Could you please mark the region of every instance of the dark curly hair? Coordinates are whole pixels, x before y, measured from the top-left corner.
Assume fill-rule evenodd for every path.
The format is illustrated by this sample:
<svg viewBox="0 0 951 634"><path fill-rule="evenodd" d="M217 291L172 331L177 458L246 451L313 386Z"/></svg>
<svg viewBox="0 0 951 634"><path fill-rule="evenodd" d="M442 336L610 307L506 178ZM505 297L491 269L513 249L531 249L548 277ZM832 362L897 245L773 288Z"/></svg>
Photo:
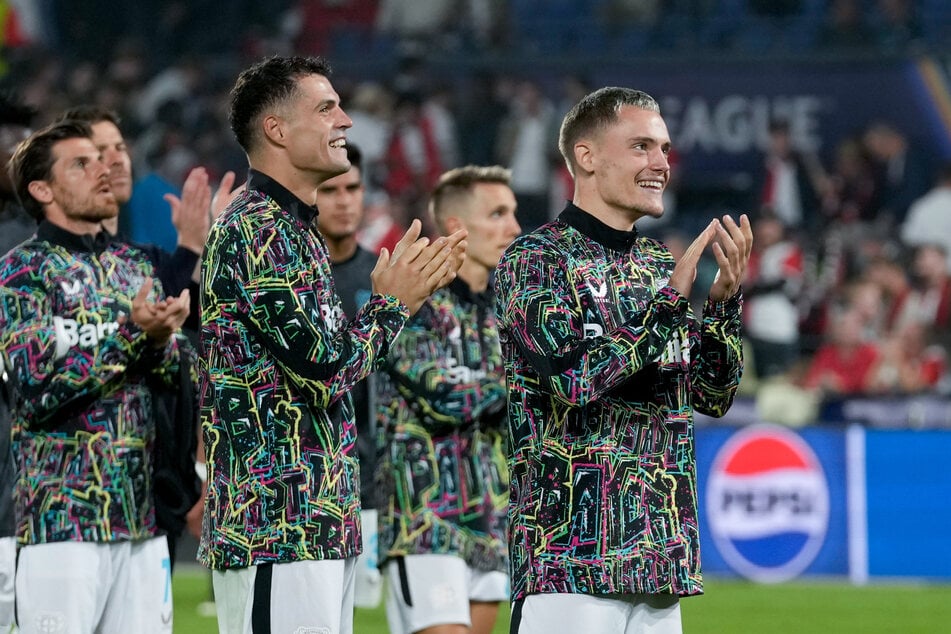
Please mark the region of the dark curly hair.
<svg viewBox="0 0 951 634"><path fill-rule="evenodd" d="M268 107L287 101L297 91L297 81L302 77L315 74L329 77L332 71L327 60L317 57L289 56L291 57L271 57L247 69L240 74L230 94L230 107L229 122L237 141L246 152L250 152L255 146L257 142L255 129L257 120Z"/></svg>

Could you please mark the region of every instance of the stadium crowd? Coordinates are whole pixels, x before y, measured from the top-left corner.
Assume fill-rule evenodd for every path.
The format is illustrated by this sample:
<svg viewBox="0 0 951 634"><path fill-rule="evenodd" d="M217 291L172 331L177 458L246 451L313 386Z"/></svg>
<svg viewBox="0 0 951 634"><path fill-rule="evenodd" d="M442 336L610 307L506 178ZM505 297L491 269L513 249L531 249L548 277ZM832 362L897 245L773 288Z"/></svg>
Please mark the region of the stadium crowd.
<svg viewBox="0 0 951 634"><path fill-rule="evenodd" d="M676 20L711 50L740 46L722 34L751 20L796 21L814 25L813 50L822 50L823 32L851 19L856 36L828 38L871 51L888 52L903 37L902 52L948 20L937 3L894 0L875 2L591 2L468 2L462 14L448 12L449 2L428 2L426 11L412 10L419 2L281 2L264 15L254 5L234 4L221 20L210 20L212 3L144 3L137 9L73 14L61 6L30 43L24 36L7 49L4 85L37 110L33 126L43 125L76 104L94 104L118 113L133 159L138 193L120 218L124 230L138 240L174 246L174 233L166 221L167 203L153 193L179 190L191 168L204 166L212 183L229 171L243 172L244 156L227 131L223 106L232 77L245 61L294 48L343 58L361 49L387 56L392 71L380 77L340 77L336 84L354 122L348 137L363 151L367 211L360 241L371 250L391 245L413 218L425 219L426 198L440 173L458 165L496 163L510 167L522 225L529 230L554 216L571 193L571 180L556 149L557 127L567 107L591 87L573 73L545 86L528 75L483 72L453 83L432 73L428 61L434 52L462 47L495 52L527 47L544 29L549 47L559 34L542 26L551 23L643 24L658 39ZM943 206L947 204L948 174L885 120L852 137L823 140L823 156L802 155L781 120L775 122L757 175L744 201L762 226L747 287L750 303L745 316L750 355L744 391L755 390L756 379L786 377L791 383L833 394L949 392L945 358L948 352L949 282L939 263L951 247ZM674 214L670 205L667 222L641 227L677 243L679 230L695 225L703 209ZM84 34L94 27L116 45L91 47ZM691 183L674 181L670 198ZM840 333L842 321L860 324ZM92 16L110 15L104 23Z"/></svg>

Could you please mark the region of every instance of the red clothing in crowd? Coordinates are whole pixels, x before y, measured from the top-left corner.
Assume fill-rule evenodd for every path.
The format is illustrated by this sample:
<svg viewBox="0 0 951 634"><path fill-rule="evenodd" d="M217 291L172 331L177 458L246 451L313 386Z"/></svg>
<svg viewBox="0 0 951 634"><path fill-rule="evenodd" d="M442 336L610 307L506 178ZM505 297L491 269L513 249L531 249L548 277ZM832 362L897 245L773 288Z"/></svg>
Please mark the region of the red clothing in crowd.
<svg viewBox="0 0 951 634"><path fill-rule="evenodd" d="M816 353L804 379L804 386L810 388L823 388L829 391L841 394L857 394L865 391L879 355L877 348L873 344L865 343L853 348L847 349L831 344L822 345Z"/></svg>

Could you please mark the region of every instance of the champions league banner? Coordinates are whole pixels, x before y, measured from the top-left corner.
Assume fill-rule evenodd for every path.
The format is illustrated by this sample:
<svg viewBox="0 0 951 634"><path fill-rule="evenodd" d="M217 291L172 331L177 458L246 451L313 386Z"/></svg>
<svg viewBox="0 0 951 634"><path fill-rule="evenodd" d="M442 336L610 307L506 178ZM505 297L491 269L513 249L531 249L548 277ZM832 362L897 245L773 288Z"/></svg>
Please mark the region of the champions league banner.
<svg viewBox="0 0 951 634"><path fill-rule="evenodd" d="M951 98L943 73L934 60L925 57L917 60L829 62L772 61L760 64L719 60L682 67L663 62L639 64L635 73L629 68L607 66L593 77L593 85L623 85L645 90L658 100L681 163L678 168L690 181L742 188L750 186L749 177L761 168L762 154L767 145L769 120L776 118L787 120L797 148L819 155L829 166L837 144L875 121L885 121L905 133L920 152L936 165L951 157Z"/></svg>
<svg viewBox="0 0 951 634"><path fill-rule="evenodd" d="M801 576L847 576L857 584L876 577L951 579L951 550L946 545L946 527L951 525L951 460L951 431L867 430L860 426L793 430L775 425L756 424L740 427L698 427L696 437L703 573L736 576L764 583L781 582Z"/></svg>

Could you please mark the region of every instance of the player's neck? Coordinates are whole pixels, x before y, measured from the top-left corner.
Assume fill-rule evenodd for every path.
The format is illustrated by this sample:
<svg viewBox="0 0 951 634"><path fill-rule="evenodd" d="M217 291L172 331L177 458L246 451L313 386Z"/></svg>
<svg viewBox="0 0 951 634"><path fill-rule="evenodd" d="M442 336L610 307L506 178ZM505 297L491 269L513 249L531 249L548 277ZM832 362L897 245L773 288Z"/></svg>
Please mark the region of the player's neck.
<svg viewBox="0 0 951 634"><path fill-rule="evenodd" d="M105 229L109 234L113 236L117 235L119 230L118 221L118 216L102 220L101 224L103 229Z"/></svg>
<svg viewBox="0 0 951 634"><path fill-rule="evenodd" d="M458 277L467 284L473 292L480 292L485 291L488 286L489 274L489 270L480 264L467 258L460 267L458 273Z"/></svg>
<svg viewBox="0 0 951 634"><path fill-rule="evenodd" d="M357 250L358 244L355 236L351 235L340 239L331 239L324 235L329 255L331 263L338 263L346 261L353 257Z"/></svg>
<svg viewBox="0 0 951 634"><path fill-rule="evenodd" d="M596 218L606 225L618 231L631 231L636 220L643 215L632 211L618 208L605 203L600 197L588 197L576 195L572 202L577 207Z"/></svg>

